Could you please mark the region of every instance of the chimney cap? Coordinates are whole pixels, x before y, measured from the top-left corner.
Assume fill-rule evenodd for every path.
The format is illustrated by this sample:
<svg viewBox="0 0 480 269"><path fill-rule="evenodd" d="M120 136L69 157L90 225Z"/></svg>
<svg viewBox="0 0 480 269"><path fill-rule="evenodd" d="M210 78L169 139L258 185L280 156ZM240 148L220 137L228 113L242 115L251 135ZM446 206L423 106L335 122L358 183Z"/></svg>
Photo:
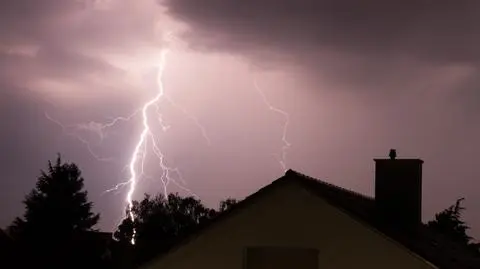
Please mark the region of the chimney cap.
<svg viewBox="0 0 480 269"><path fill-rule="evenodd" d="M395 160L397 156L396 149L390 149L389 156L391 160Z"/></svg>

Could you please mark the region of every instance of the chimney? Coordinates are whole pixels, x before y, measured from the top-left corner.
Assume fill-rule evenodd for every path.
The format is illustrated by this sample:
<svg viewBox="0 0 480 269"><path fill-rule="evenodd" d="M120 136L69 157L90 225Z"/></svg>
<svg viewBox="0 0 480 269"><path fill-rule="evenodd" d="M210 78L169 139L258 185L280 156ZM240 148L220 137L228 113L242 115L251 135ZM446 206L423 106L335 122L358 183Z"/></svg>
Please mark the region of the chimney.
<svg viewBox="0 0 480 269"><path fill-rule="evenodd" d="M419 159L397 159L396 149L390 150L389 159L375 159L375 200L377 211L381 220L397 227L402 225L402 228L415 227L421 223L422 199L422 167L423 161Z"/></svg>

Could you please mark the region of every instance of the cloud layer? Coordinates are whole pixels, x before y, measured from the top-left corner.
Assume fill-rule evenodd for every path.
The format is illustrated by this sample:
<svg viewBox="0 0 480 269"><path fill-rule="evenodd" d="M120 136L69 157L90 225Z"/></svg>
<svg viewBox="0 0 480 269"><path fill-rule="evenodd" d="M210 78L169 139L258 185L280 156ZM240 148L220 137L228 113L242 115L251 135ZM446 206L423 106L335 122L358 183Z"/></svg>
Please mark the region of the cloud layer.
<svg viewBox="0 0 480 269"><path fill-rule="evenodd" d="M478 62L479 56L477 48L480 42L477 26L480 20L476 15L480 5L479 1L463 0L454 2L443 0L433 2L428 0L389 1L373 0L362 1L342 0L338 1L328 0L315 1L305 0L294 1L284 0L277 1L269 0L226 1L210 0L203 1L185 0L165 0L160 2L167 6L170 14L191 25L190 41L196 46L214 49L243 49L253 53L258 49L277 49L281 53L296 53L303 54L314 53L322 50L358 53L366 56L409 57L442 62Z"/></svg>
<svg viewBox="0 0 480 269"><path fill-rule="evenodd" d="M409 85L404 82L418 81L434 72L440 73L445 66L459 67L455 70L462 78L478 74L480 37L478 27L480 19L477 15L480 5L478 1L471 0L451 1L445 0L435 1L423 0L391 1L371 0L363 1L341 0L322 0L318 1L304 0L293 1L285 0L252 0L240 1L228 0L224 1L212 0L199 1L191 0L164 0L159 2L167 7L169 14L189 25L189 30L183 34L194 49L214 52L223 51L245 55L261 65L268 65L269 61L282 62L283 64L276 64L275 69L285 67L287 63L303 66L303 72L308 72L339 84L347 84L352 88L382 92L400 87L407 92ZM460 95L474 96L478 100L478 91L468 93L466 88Z"/></svg>

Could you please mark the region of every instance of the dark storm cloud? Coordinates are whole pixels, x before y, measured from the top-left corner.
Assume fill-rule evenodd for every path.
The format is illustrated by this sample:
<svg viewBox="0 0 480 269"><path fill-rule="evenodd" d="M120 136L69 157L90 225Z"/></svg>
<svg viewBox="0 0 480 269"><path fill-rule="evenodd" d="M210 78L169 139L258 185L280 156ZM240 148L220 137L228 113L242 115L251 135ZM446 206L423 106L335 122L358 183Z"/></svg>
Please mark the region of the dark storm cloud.
<svg viewBox="0 0 480 269"><path fill-rule="evenodd" d="M95 6L104 1L92 0L47 0L43 1L27 0L1 0L0 5L0 44L29 44L34 43L46 46L50 43L54 43L73 46L103 46L118 47L124 46L128 43L140 43L152 37L153 33L150 28L153 14L136 9L134 3L124 0L120 0L110 3L109 9L103 9ZM129 11L131 15L126 17L125 11ZM138 16L140 11L144 16Z"/></svg>
<svg viewBox="0 0 480 269"><path fill-rule="evenodd" d="M189 25L184 37L194 49L213 52L221 51L246 56L255 63L266 68L280 69L295 66L310 76L314 84L320 81L328 83L336 91L347 90L361 93L365 92L391 98L397 93L408 91L415 92L424 81L442 80L446 72L439 72L449 66L460 66L465 70L453 70L459 74L454 80L464 80L461 86L452 88L448 95L453 94L454 99L460 102L468 113L475 113L480 102L480 84L472 83L480 74L480 27L480 1L470 0L450 1L412 0L394 1L372 0L359 1L351 0L245 0L241 1L229 0L159 0L160 4L167 7L169 14Z"/></svg>
<svg viewBox="0 0 480 269"><path fill-rule="evenodd" d="M193 46L212 50L223 49L239 49L250 54L260 49L277 49L279 53L294 54L293 58L318 51L342 51L382 57L392 55L409 56L433 61L478 62L480 55L477 49L480 44L479 30L480 20L478 14L480 2L473 0L449 1L412 0L396 1L368 0L363 1L345 0L321 0L317 1L307 0L248 0L240 1L228 0L224 1L218 0L197 1L193 0L160 0L169 10L170 14L187 23L192 28L188 37Z"/></svg>

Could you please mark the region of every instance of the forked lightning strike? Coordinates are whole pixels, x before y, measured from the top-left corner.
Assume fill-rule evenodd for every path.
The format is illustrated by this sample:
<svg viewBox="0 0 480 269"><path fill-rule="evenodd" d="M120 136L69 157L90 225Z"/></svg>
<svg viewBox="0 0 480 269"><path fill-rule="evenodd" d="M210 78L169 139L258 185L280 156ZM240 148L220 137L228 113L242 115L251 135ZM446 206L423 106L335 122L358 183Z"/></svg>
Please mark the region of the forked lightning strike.
<svg viewBox="0 0 480 269"><path fill-rule="evenodd" d="M284 118L284 123L282 133L282 139L283 145L281 149L281 154L279 160L280 165L284 172L288 171L287 170L287 151L291 145L287 138L288 127L290 123L290 114L285 111L278 108L272 105L265 94L261 87L259 86L256 78L254 78L254 86L257 91L261 97L263 102L268 108L270 110L283 116Z"/></svg>
<svg viewBox="0 0 480 269"><path fill-rule="evenodd" d="M61 127L64 134L71 136L78 140L83 144L85 145L88 151L95 159L99 161L103 161L107 162L108 161L112 161L112 158L100 157L93 149L90 143L85 139L73 131L68 131L69 127L76 130L82 129L79 125L69 126L67 126L63 124L57 120L53 118L47 113L45 111L45 117L52 122L60 126Z"/></svg>
<svg viewBox="0 0 480 269"><path fill-rule="evenodd" d="M118 117L105 124L101 124L96 122L90 122L86 124L80 124L67 126L76 130L68 133L68 128L57 120L54 119L45 113L46 118L58 125L62 128L63 132L74 137L85 144L90 154L96 159L100 161L109 161L113 158L102 158L94 152L90 143L76 132L83 130L91 131L99 136L102 142L106 135L105 130L112 127L122 121L129 121L140 113L142 120L142 129L134 148L129 162L127 166L129 174L129 179L118 184L105 192L115 191L128 186L128 191L126 197L128 218L133 222L135 219L135 215L133 211L133 196L135 192L137 184L141 177L146 177L144 170L148 149L157 157L159 165L162 171L160 178L162 182L164 195L168 198L167 188L170 183L197 197L192 191L185 187L186 183L183 178L178 168L169 167L166 162L156 137L153 133L149 115L149 111L154 108L157 120L163 131L165 131L170 127L163 123L163 119L160 113L160 103L164 100L168 102L173 106L180 110L197 125L209 146L212 143L207 135L205 128L201 125L197 118L189 114L186 109L175 103L172 98L165 94L164 85L162 80L167 61L167 56L171 51L165 48L161 50L159 62L158 63L157 80L157 92L155 96L142 105L143 106L127 117ZM131 243L135 245L135 236L136 232L134 229ZM169 34L167 37L170 42L175 40L173 36ZM181 184L172 177L174 173L183 184Z"/></svg>
<svg viewBox="0 0 480 269"><path fill-rule="evenodd" d="M135 191L136 186L138 178L136 167L141 150L142 146L146 147L147 140L147 136L151 137L154 147L157 148L155 141L152 135L148 120L148 111L151 106L155 104L163 97L164 93L163 84L161 78L163 74L166 56L168 52L167 50L162 50L161 55L160 64L158 74L158 92L156 96L145 104L142 109L142 116L143 130L140 136L139 140L134 149L129 166L130 178L128 182L130 186L129 190L127 194L126 200L128 204L128 213L131 221L134 222L135 218L133 211L133 205L132 196ZM163 171L162 182L166 185L164 179L165 173L168 177L168 169L164 162L164 158L163 154L159 151L155 150L156 154L160 153L158 156L160 160L160 164ZM136 232L134 228L133 233L131 241L132 244L135 244L135 234ZM144 150L141 160L145 161L146 151Z"/></svg>
<svg viewBox="0 0 480 269"><path fill-rule="evenodd" d="M165 69L167 57L169 53L169 49L163 49L161 52L158 68L157 79L157 84L158 90L156 96L154 97L144 104L141 110L142 116L142 121L143 129L140 135L137 143L132 154L129 166L130 179L126 182L118 184L116 188L125 185L129 185L129 189L126 197L126 201L128 205L128 216L133 223L135 220L135 216L133 210L133 194L134 194L139 177L143 175L144 165L146 157L147 143L151 143L151 148L153 152L158 159L158 163L162 171L160 179L162 180L164 194L167 199L168 197L167 187L169 183L173 183L182 189L196 196L196 195L173 179L171 174L175 173L180 179L184 183L183 179L178 169L169 167L165 162L164 154L163 154L153 133L152 133L149 121L148 111L154 106L156 107L158 116L159 102L165 99L174 105L178 108L181 108L173 102L171 98L166 97L162 78ZM195 121L195 122L200 128L205 139L210 143L210 142L204 128L196 119L188 114L185 109L182 109L183 112ZM164 131L169 127L164 125L161 116L156 120L158 120ZM134 228L131 243L135 245L135 236L136 232ZM140 175L137 171L137 166L140 162Z"/></svg>

